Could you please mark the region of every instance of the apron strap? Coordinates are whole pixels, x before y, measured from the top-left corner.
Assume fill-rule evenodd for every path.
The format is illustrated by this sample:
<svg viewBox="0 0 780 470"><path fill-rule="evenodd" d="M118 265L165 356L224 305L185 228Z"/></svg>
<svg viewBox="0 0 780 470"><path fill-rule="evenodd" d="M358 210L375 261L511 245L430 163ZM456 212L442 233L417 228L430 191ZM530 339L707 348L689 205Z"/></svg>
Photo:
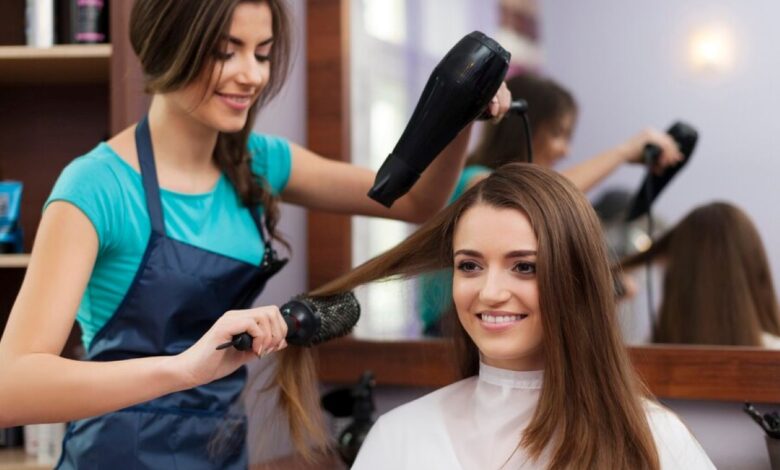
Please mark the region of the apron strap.
<svg viewBox="0 0 780 470"><path fill-rule="evenodd" d="M269 237L267 237L265 232L265 228L263 224L263 219L261 213L260 205L255 205L257 206L249 207L249 211L252 218L255 224L260 235L262 241L266 244L270 243Z"/></svg>
<svg viewBox="0 0 780 470"><path fill-rule="evenodd" d="M144 118L137 124L135 132L135 138L141 175L146 198L148 212L150 219L152 231L165 236L165 229L160 196L159 187L155 164L150 131L148 121L148 116L144 116Z"/></svg>

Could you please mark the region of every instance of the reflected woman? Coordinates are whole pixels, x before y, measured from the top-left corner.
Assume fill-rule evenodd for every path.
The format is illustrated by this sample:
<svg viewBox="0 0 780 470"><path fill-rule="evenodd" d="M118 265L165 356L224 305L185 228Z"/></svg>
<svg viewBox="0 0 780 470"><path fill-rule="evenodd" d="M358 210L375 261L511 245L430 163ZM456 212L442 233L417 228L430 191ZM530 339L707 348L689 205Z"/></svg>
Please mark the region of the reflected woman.
<svg viewBox="0 0 780 470"><path fill-rule="evenodd" d="M354 469L488 469L509 468L656 469L663 468L710 469L714 466L678 417L652 400L633 371L617 329L611 274L599 221L586 198L565 177L536 165L513 163L498 169L399 245L321 289L319 293L342 292L371 281L395 277L407 277L449 266L453 267L454 331L462 380L402 406L379 418L355 461Z"/></svg>
<svg viewBox="0 0 780 470"><path fill-rule="evenodd" d="M758 346L780 349L780 314L770 268L761 238L754 224L746 213L734 205L724 202L714 202L694 209L646 251L628 258L622 262L623 269L628 270L648 262L659 262L665 266L664 291L653 342L725 345Z"/></svg>

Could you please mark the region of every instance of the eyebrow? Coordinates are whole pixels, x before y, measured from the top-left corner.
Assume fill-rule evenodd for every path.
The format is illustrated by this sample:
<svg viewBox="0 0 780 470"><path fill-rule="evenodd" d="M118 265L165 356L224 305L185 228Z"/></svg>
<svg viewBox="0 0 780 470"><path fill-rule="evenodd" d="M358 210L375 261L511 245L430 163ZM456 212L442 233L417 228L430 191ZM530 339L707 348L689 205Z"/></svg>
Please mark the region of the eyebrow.
<svg viewBox="0 0 780 470"><path fill-rule="evenodd" d="M505 258L513 258L522 257L537 256L537 250L513 250L515 251L508 252L505 256ZM462 255L476 257L482 257L482 254L478 251L466 249L462 249L454 252L453 256Z"/></svg>
<svg viewBox="0 0 780 470"><path fill-rule="evenodd" d="M226 36L225 39L230 43L238 46L242 46L246 43L240 39L236 37L230 36ZM274 39L273 36L260 42L256 47L266 46L267 45L273 42Z"/></svg>

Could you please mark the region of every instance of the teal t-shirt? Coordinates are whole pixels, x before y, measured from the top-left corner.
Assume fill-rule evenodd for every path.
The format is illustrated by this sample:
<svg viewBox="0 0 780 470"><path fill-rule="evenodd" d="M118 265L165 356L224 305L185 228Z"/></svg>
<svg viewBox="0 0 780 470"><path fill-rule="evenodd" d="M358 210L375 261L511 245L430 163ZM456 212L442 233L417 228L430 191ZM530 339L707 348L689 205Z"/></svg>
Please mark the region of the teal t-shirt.
<svg viewBox="0 0 780 470"><path fill-rule="evenodd" d="M419 277L417 293L417 301L420 318L423 324L424 331L428 331L438 322L440 318L452 305L452 268L424 274ZM460 176L455 189L447 204L451 204L466 192L469 183L475 176L492 172L490 168L479 165L470 165L465 168Z"/></svg>
<svg viewBox="0 0 780 470"><path fill-rule="evenodd" d="M128 290L138 269L151 233L151 226L147 210L141 175L125 161L106 143L100 143L96 148L72 161L61 173L45 205L55 201L67 201L81 210L93 224L99 240L98 255L76 317L82 331L82 341L87 348L95 335L112 316ZM264 254L264 247L248 208L243 205L224 173L211 191L199 194L186 194L160 189L166 234L173 239L252 264L259 264ZM251 134L248 144L253 172L264 180L274 194L279 194L287 184L291 169L291 150L288 142L282 138Z"/></svg>

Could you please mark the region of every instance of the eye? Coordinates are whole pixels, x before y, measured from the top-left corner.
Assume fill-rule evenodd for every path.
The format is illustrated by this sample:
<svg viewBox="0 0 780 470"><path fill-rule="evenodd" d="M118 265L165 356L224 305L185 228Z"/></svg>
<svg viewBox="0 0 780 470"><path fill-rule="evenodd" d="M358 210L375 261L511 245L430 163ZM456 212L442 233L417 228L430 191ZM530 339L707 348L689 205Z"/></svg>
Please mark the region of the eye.
<svg viewBox="0 0 780 470"><path fill-rule="evenodd" d="M531 262L519 262L514 266L513 270L521 274L531 275L536 273L536 264Z"/></svg>
<svg viewBox="0 0 780 470"><path fill-rule="evenodd" d="M262 63L271 61L270 60L270 55L256 54L255 53L255 57L257 61Z"/></svg>
<svg viewBox="0 0 780 470"><path fill-rule="evenodd" d="M457 269L460 271L467 273L473 272L479 269L479 265L473 261L465 260L466 261L462 261L457 264Z"/></svg>
<svg viewBox="0 0 780 470"><path fill-rule="evenodd" d="M235 54L234 52L224 51L218 50L214 52L214 56L219 60L222 61L226 61L232 58Z"/></svg>

